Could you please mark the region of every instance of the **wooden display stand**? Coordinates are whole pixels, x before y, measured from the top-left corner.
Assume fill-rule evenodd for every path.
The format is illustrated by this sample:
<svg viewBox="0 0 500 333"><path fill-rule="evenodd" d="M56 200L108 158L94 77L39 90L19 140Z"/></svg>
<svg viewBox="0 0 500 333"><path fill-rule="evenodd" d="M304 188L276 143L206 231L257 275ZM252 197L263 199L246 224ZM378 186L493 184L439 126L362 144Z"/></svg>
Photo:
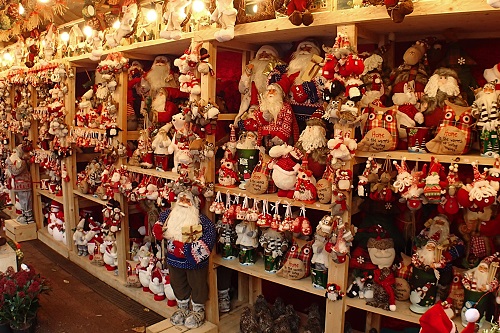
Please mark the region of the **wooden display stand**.
<svg viewBox="0 0 500 333"><path fill-rule="evenodd" d="M36 223L22 224L13 219L10 219L5 221L6 236L16 242L20 242L25 241L37 239L37 228Z"/></svg>
<svg viewBox="0 0 500 333"><path fill-rule="evenodd" d="M176 41L159 39L133 43L104 51L104 57L111 52L120 51L129 59L151 59L166 52L173 56L179 56L188 48L193 37L204 41L203 47L207 49L213 69L217 72L215 65L218 49L228 49L243 52L243 67L251 57L251 52L255 52L262 44L295 42L307 37L316 36L331 44L337 32L347 34L354 48L360 40L372 43L383 42L389 33L394 33L397 41L414 41L450 28L461 27L457 38L486 38L499 37L498 22L500 18L500 12L487 5L485 1L470 0L416 1L414 12L406 18L403 24L394 24L383 6L318 12L314 14L314 23L310 26L293 26L286 18L236 25L234 40L219 44L214 39L215 28L194 32L184 33L181 39ZM266 280L283 286L311 294L326 305L325 332L340 333L344 332L344 315L351 307L366 311L366 332L373 328L380 330L382 315L417 324L420 316L409 311L409 302L397 302L398 312L390 312L367 306L364 300L344 298L335 302L324 299L324 291L313 288L310 279L296 281L284 279L264 272L259 262L254 267L242 266L235 262L223 260L214 252L209 263L209 300L206 305L206 323L201 327L190 332L230 333L239 331L239 318L244 305L252 305L262 290L262 281ZM87 194L80 193L76 188L77 162L88 161L90 157L75 152L72 156L64 159L72 182L63 184L63 197L57 197L37 187L34 191L34 205L40 240L103 281L117 289L136 301L166 317L170 316L177 308L169 308L163 303L154 301L151 296L138 289L125 287L126 277L126 263L130 258L129 248L128 221L124 219L122 229L117 236L119 271L118 276L90 263L88 259L77 255L76 247L72 241L72 231L78 223L80 208L106 204L106 202ZM216 284L217 266L224 266L238 273L239 294L238 301L241 306L227 314L219 316ZM52 239L44 227L40 201L42 196L64 203L65 226L67 246ZM367 157L400 159L403 155L410 161L429 161L432 154L413 154L403 151L376 153L356 153L356 158L343 167L354 172L356 164L365 163ZM335 264L331 260L329 268L328 282L338 284L344 292L348 286L348 264ZM458 156L440 156L439 160L444 163L469 164L477 159L480 165L491 165L495 160L474 155ZM124 130L119 135L119 141L138 140L138 131L128 132L126 124L126 103L119 104L118 127ZM68 113L66 123L72 126L75 113L75 91L76 79L68 79L69 90L65 104ZM65 58L76 74L76 69L95 70L96 64L86 55ZM202 99L211 102L215 101L215 77L205 76L201 77ZM169 319L147 328L148 333L185 332L187 328L171 326ZM177 179L177 174L135 167L128 167L129 171L171 180ZM31 239L36 239L36 225L26 225L35 230L29 232L13 226L6 231L14 235L16 241ZM251 198L273 202L277 200L277 195L253 196L240 189L231 189L230 194L247 195ZM122 73L119 79L120 96L127 96L127 73ZM308 209L329 212L329 205L316 203L304 206ZM215 162L211 160L206 177L207 182L214 181ZM129 206L121 194L116 196L126 214ZM222 114L218 120L233 120L236 114ZM343 219L348 222L355 211L345 213ZM35 183L39 180L39 172L35 169L32 174ZM304 204L289 200L291 205L300 206ZM36 129L34 125L32 139L37 138ZM393 56L393 50L387 54L388 60ZM209 207L211 203L209 199L204 207ZM214 138L209 136L209 141L214 142ZM332 6L336 9L336 0Z"/></svg>
<svg viewBox="0 0 500 333"><path fill-rule="evenodd" d="M5 272L9 267L13 267L16 272L17 270L17 257L16 252L12 249L10 245L6 244L2 246L0 246L0 272Z"/></svg>

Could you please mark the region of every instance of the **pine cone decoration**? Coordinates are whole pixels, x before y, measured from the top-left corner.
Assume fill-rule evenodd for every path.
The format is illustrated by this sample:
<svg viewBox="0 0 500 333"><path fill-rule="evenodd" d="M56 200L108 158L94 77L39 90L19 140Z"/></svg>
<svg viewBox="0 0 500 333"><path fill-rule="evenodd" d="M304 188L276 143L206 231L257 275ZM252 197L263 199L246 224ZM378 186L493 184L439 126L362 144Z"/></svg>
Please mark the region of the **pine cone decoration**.
<svg viewBox="0 0 500 333"><path fill-rule="evenodd" d="M14 22L20 19L19 8L19 3L12 3L8 5L6 13L10 18L12 22Z"/></svg>
<svg viewBox="0 0 500 333"><path fill-rule="evenodd" d="M9 30L11 27L11 21L9 17L7 15L3 14L4 15L0 15L0 29L3 30Z"/></svg>

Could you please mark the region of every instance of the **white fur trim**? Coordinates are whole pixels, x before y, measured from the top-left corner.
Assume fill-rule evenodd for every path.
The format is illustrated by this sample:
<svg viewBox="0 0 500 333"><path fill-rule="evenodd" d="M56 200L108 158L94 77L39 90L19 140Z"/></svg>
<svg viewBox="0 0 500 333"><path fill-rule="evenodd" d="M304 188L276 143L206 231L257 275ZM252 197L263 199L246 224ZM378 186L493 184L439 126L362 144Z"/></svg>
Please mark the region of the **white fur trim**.
<svg viewBox="0 0 500 333"><path fill-rule="evenodd" d="M500 64L495 64L492 68L486 69L484 70L483 75L485 79L489 82L496 81L494 80L500 81L500 72L498 69L498 65ZM500 1L498 1L498 2L500 6Z"/></svg>

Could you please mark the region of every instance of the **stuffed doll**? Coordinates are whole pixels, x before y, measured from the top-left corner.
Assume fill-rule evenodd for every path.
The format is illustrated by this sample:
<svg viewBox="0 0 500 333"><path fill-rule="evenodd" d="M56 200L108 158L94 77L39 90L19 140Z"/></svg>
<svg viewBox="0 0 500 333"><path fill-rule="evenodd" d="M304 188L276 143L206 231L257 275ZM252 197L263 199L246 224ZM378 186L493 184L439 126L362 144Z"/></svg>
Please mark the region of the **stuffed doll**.
<svg viewBox="0 0 500 333"><path fill-rule="evenodd" d="M85 221L83 217L79 222L75 231L73 235L73 239L76 246L77 246L78 252L78 256L87 256L88 254L87 244L88 242L86 238L86 233L84 229Z"/></svg>
<svg viewBox="0 0 500 333"><path fill-rule="evenodd" d="M120 20L120 24L119 28L110 33L105 36L107 45L112 48L120 45L121 40L132 35L137 27L139 16L139 6L136 0L128 0L123 3L122 7L122 11Z"/></svg>
<svg viewBox="0 0 500 333"><path fill-rule="evenodd" d="M297 175L300 165L294 161L292 157L293 153L293 147L285 144L280 146L272 147L269 153L274 160L270 163L268 167L273 170L272 179L279 190L277 196L293 198L296 182L297 184Z"/></svg>
<svg viewBox="0 0 500 333"><path fill-rule="evenodd" d="M236 171L237 167L235 160L225 159L221 159L221 165L218 171L219 176L218 177L219 184L226 187L235 187L239 179L238 175Z"/></svg>
<svg viewBox="0 0 500 333"><path fill-rule="evenodd" d="M297 181L295 185L295 190L293 195L293 199L296 200L302 201L306 203L314 203L317 198L317 191L315 186L316 182L315 178L312 174L312 171L308 170L307 165L307 161L303 161L302 165L299 169L297 175Z"/></svg>
<svg viewBox="0 0 500 333"><path fill-rule="evenodd" d="M296 241L293 241L288 252L285 257L285 261L282 268L277 272L277 276L281 276L288 279L295 280L301 279L310 275L312 254L312 242L306 242L301 248Z"/></svg>
<svg viewBox="0 0 500 333"><path fill-rule="evenodd" d="M113 271L118 268L117 255L117 249L116 242L115 238L111 232L104 237L103 242L100 246L100 252L102 253L103 259L105 266L108 271Z"/></svg>
<svg viewBox="0 0 500 333"><path fill-rule="evenodd" d="M173 314L170 319L173 325L183 325L191 329L201 326L205 320L205 303L208 299L208 289L207 280L209 255L216 241L216 232L215 225L204 215L199 210L199 198L189 190L178 193L176 204L173 208L160 213L159 220L152 229L157 240L166 239L166 252L171 284L177 300L178 309ZM190 289L177 289L183 285L189 285Z"/></svg>
<svg viewBox="0 0 500 333"><path fill-rule="evenodd" d="M288 249L289 243L287 239L285 238L284 233L280 232L275 228L267 228L262 234L259 239L259 244L263 247L264 251L264 262L265 260L264 268L266 272L275 273L282 267L284 256Z"/></svg>
<svg viewBox="0 0 500 333"><path fill-rule="evenodd" d="M210 18L211 22L215 22L221 26L221 29L217 31L214 35L217 41L222 42L228 41L234 38L234 27L236 19L237 10L235 9L233 4L233 0L216 0L216 7Z"/></svg>
<svg viewBox="0 0 500 333"><path fill-rule="evenodd" d="M144 292L150 292L149 286L151 281L151 273L154 266L154 262L150 256L144 256L140 261L140 262L136 267L138 277L141 284Z"/></svg>
<svg viewBox="0 0 500 333"><path fill-rule="evenodd" d="M395 23L400 23L404 21L405 16L411 14L413 11L413 0L384 0L383 2L386 7L388 13L391 18Z"/></svg>
<svg viewBox="0 0 500 333"><path fill-rule="evenodd" d="M303 24L308 27L314 20L312 15L308 9L307 1L303 0L291 0L288 4L286 13L290 21L294 25L299 26Z"/></svg>
<svg viewBox="0 0 500 333"><path fill-rule="evenodd" d="M495 84L492 82L488 82L481 88L474 90L475 100L471 107L472 109L472 115L478 120L476 125L480 132L479 138L480 140L481 156L493 156L500 152L500 144L498 140L497 130L499 114L498 100L500 95L500 91L495 89Z"/></svg>
<svg viewBox="0 0 500 333"><path fill-rule="evenodd" d="M392 311L396 311L396 304L395 293L393 287L395 283L394 273L391 271L391 267L395 258L394 241L390 238L384 238L379 237L375 238L370 238L367 244L369 255L372 263L378 267L373 271L374 291L374 298L366 303L368 305Z"/></svg>
<svg viewBox="0 0 500 333"><path fill-rule="evenodd" d="M495 203L498 191L498 182L490 182L487 178L487 171L480 174L477 163L473 162L472 164L474 173L474 180L469 184L462 186L457 193L457 200L461 206L475 212L481 211Z"/></svg>
<svg viewBox="0 0 500 333"><path fill-rule="evenodd" d="M170 0L164 2L163 9L163 20L165 24L165 28L159 33L161 38L177 40L181 38L182 34L182 27L187 23L189 19L189 15L186 15L185 12L186 8L191 5L191 0Z"/></svg>
<svg viewBox="0 0 500 333"><path fill-rule="evenodd" d="M155 163L157 170L167 171L168 167L168 148L171 144L171 140L168 135L168 131L169 131L171 127L170 123L160 128L158 132L152 141L151 145L154 150Z"/></svg>
<svg viewBox="0 0 500 333"><path fill-rule="evenodd" d="M11 155L5 160L6 170L6 174L9 180L11 187L10 187L19 201L21 208L21 214L17 218L17 222L25 224L34 222L32 207L32 187L31 176L28 165L27 159L28 155L24 150L23 145L18 145L13 151Z"/></svg>
<svg viewBox="0 0 500 333"><path fill-rule="evenodd" d="M239 254L239 260L240 264L245 265L253 265L256 260L256 250L258 246L258 229L256 225L255 221L249 221L245 219L234 227L237 235L236 245L239 245L240 249Z"/></svg>
<svg viewBox="0 0 500 333"><path fill-rule="evenodd" d="M317 112L310 117L306 122L306 127L300 135L298 140L295 144L295 147L300 150L303 154L307 156L308 167L316 178L320 178L323 174L326 166L328 152L327 143L326 127L324 122L321 118L321 113Z"/></svg>

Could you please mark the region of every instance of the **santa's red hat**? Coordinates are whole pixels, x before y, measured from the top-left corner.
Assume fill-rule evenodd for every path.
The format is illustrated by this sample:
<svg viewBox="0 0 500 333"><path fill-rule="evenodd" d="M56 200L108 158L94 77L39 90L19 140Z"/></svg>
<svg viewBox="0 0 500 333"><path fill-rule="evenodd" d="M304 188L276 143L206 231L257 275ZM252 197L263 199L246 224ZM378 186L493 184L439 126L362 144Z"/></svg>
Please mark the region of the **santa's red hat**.
<svg viewBox="0 0 500 333"><path fill-rule="evenodd" d="M279 87L281 90L283 94L283 97L287 96L289 94L292 83L292 81L285 77L282 78L282 79L268 86L268 90L269 89L272 87Z"/></svg>
<svg viewBox="0 0 500 333"><path fill-rule="evenodd" d="M406 86L404 85L410 83L407 81L400 81L393 86L392 91L394 93L403 93L405 92L404 87ZM420 82L416 81L414 81L414 92L420 92L420 93L424 92L425 86L425 85Z"/></svg>
<svg viewBox="0 0 500 333"><path fill-rule="evenodd" d="M456 333L456 327L454 323L448 316L445 312L443 305L439 303L433 306L426 311L421 317L419 321L421 326L420 333ZM464 331L464 333L470 333Z"/></svg>
<svg viewBox="0 0 500 333"><path fill-rule="evenodd" d="M281 157L276 160L275 164L283 170L286 171L291 171L289 172L295 171L297 163L293 160L289 154L286 155Z"/></svg>

